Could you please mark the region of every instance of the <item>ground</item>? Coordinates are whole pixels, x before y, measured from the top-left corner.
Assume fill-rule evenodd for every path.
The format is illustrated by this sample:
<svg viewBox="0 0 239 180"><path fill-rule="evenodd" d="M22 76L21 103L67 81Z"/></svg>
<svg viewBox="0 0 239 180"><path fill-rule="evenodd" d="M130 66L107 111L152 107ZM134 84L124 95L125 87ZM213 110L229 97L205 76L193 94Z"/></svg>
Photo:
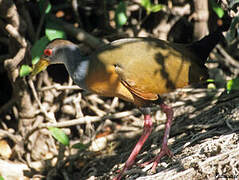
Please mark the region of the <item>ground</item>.
<svg viewBox="0 0 239 180"><path fill-rule="evenodd" d="M236 93L227 97L221 92L217 93L213 90L205 91L200 89L195 91L181 92L181 97L175 102L168 103L173 106L175 114L175 119L172 126L169 142L169 145L174 155L172 159L168 157L164 157L159 164L156 174L150 175L150 165L142 169L136 165L126 173L126 179L148 180L151 179L221 179L225 178L228 179L232 178L237 179L239 171L239 147L238 142L239 138L237 125L239 120L238 98ZM128 138L126 134L119 131L116 135L121 141L114 155L105 157L105 155L101 158L89 163L90 165L95 164L94 167L90 166L94 171L86 175L87 179L108 179L114 176L118 169L122 167L138 138ZM143 162L152 158L159 152L163 134L163 119L155 121L155 129L137 159L137 163ZM134 131L137 135L142 131L142 127ZM159 119L162 114L158 112L154 118ZM176 97L179 92L173 93ZM143 124L142 119L139 124ZM171 101L175 100L175 96Z"/></svg>

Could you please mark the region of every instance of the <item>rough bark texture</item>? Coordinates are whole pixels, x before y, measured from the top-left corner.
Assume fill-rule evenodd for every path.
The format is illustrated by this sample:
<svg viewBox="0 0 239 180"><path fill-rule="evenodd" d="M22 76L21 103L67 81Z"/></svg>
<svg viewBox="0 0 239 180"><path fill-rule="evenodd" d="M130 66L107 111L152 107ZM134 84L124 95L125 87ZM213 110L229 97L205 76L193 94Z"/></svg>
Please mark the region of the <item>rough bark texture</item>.
<svg viewBox="0 0 239 180"><path fill-rule="evenodd" d="M2 0L0 3L0 16L5 21L0 21L1 26L6 32L9 36L9 54L11 58L4 60L4 67L7 73L12 86L13 91L10 103L0 109L0 113L3 113L10 109L16 104L18 112L19 117L15 117L19 122L19 131L24 135L26 134L28 126L24 123L34 118L35 114L35 110L33 106L32 106L30 94L25 79L19 77L19 65L23 62L29 62L29 48L25 38L25 33L27 28L25 22L18 13L16 6L12 0ZM21 4L21 1L17 2Z"/></svg>
<svg viewBox="0 0 239 180"><path fill-rule="evenodd" d="M194 40L198 40L202 38L203 37L208 34L208 21L209 15L208 4L208 0L203 0L197 1L199 0L194 0L194 12L192 16L195 22L194 23L194 30L193 34L194 36Z"/></svg>

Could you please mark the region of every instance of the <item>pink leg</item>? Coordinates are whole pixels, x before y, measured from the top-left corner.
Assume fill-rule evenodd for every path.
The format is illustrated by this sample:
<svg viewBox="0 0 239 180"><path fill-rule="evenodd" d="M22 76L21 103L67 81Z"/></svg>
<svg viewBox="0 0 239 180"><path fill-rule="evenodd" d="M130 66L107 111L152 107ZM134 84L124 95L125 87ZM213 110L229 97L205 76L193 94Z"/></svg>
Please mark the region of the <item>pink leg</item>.
<svg viewBox="0 0 239 180"><path fill-rule="evenodd" d="M156 168L160 160L164 155L169 155L167 156L172 157L172 153L168 147L168 145L167 144L170 131L170 128L172 123L173 115L173 111L171 107L167 106L167 105L162 103L160 106L161 106L162 111L166 114L167 120L165 126L165 130L162 145L162 147L159 154L156 157L149 161L142 164L140 165L143 166L144 166L153 162L153 165L151 169L151 172L154 173L156 172Z"/></svg>
<svg viewBox="0 0 239 180"><path fill-rule="evenodd" d="M165 130L163 140L162 147L160 153L156 156L152 167L151 172L156 172L156 167L158 164L160 160L164 155L169 155L167 156L172 157L173 155L169 148L168 147L167 142L168 144L168 139L169 135L172 122L173 116L173 112L172 108L164 104L161 104L161 108L166 115L167 119L165 126Z"/></svg>
<svg viewBox="0 0 239 180"><path fill-rule="evenodd" d="M124 167L117 177L116 177L112 180L120 180L122 177L124 172L133 165L136 158L136 157L150 134L151 134L153 124L151 118L152 117L148 114L145 114L144 117L144 128L143 133L140 138L130 155L127 161L126 162Z"/></svg>

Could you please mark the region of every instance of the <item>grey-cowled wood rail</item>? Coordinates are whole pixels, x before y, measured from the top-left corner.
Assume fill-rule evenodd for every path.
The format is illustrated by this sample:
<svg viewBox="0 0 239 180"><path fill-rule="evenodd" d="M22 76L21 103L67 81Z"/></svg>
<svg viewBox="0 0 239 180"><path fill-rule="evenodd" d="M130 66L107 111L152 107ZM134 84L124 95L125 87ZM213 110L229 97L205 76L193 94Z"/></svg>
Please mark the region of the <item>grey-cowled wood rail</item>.
<svg viewBox="0 0 239 180"><path fill-rule="evenodd" d="M172 108L163 103L160 99L159 95L165 93L171 92L177 88L181 88L193 83L198 83L206 80L208 77L207 69L204 64L210 52L223 36L221 32L228 29L229 25L218 28L215 32L192 44L178 44L164 41L152 38L131 38L121 39L105 45L88 57L82 57L81 52L78 46L69 41L60 39L54 40L48 44L40 60L35 66L32 73L33 76L46 68L49 64L63 63L74 81L79 86L84 89L103 96L115 96L132 103L139 107L144 115L144 126L143 133L125 164L124 168L115 179L121 179L124 172L132 166L138 154L151 132L153 123L151 119L149 107L156 102L159 102L162 110L166 115L167 118L161 151L151 162L153 162L152 171L155 171L159 161L164 155L173 156L167 145L168 138L173 117L173 112Z"/></svg>

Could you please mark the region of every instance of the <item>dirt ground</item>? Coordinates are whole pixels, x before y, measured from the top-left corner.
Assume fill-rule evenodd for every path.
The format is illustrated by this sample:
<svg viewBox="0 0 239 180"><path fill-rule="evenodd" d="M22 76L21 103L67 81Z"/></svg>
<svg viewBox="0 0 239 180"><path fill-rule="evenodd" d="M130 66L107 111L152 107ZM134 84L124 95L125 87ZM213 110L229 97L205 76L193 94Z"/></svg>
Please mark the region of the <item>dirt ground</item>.
<svg viewBox="0 0 239 180"><path fill-rule="evenodd" d="M154 179L238 179L239 167L239 147L238 142L239 138L238 134L239 112L238 99L239 101L238 93L226 97L224 92L220 91L197 89L199 90L189 90L185 92L180 92L172 93L169 99L174 109L175 117L172 127L169 141L169 145L174 155L172 159L167 157L163 157L157 168L157 174L150 175L150 168L152 164L143 168L136 165L126 173L125 179L149 180ZM88 162L89 169L86 173L85 179L110 179L115 175L118 169L123 167L123 163L125 162L137 140L138 136L142 131L142 127L134 131L137 136L132 138L123 131L118 131L116 135L120 141L115 151L114 155L108 156L104 154L100 159L95 159ZM137 163L149 160L159 152L164 130L163 122L165 117L163 117L159 110L154 117L155 121L155 129L137 159ZM143 122L141 119L138 126L142 126ZM177 94L181 94L180 98Z"/></svg>

